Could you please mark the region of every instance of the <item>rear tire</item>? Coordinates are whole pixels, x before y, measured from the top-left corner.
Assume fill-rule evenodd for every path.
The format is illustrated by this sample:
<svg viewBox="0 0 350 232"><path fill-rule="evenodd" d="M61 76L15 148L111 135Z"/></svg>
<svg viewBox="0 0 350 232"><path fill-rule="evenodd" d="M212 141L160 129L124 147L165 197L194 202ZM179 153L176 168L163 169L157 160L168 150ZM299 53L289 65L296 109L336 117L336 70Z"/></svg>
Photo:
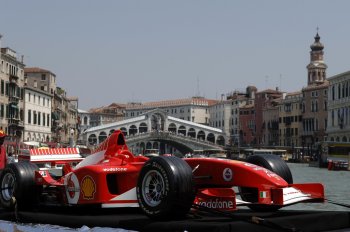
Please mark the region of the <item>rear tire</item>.
<svg viewBox="0 0 350 232"><path fill-rule="evenodd" d="M254 164L265 168L275 173L284 179L288 184L292 184L293 180L291 172L288 166L285 161L278 156L270 154L260 154L256 155L252 155L247 158L246 162ZM250 202L258 202L258 189L256 188L240 187L240 193L242 200ZM272 205L249 205L248 207L253 210L258 211L275 211L281 208L280 206Z"/></svg>
<svg viewBox="0 0 350 232"><path fill-rule="evenodd" d="M0 203L2 207L8 210L14 209L16 201L18 209L30 209L35 204L38 197L38 188L35 183L35 171L40 169L34 164L27 162L19 162L17 163L9 163L6 167L2 172L0 176L0 188L1 186L0 195Z"/></svg>
<svg viewBox="0 0 350 232"><path fill-rule="evenodd" d="M157 157L154 157L147 161L140 172L137 185L137 196L140 207L147 216L153 219L162 220L183 218L189 211L193 203L195 195L194 185L192 171L191 167L183 160L174 156L166 157L161 156Z"/></svg>

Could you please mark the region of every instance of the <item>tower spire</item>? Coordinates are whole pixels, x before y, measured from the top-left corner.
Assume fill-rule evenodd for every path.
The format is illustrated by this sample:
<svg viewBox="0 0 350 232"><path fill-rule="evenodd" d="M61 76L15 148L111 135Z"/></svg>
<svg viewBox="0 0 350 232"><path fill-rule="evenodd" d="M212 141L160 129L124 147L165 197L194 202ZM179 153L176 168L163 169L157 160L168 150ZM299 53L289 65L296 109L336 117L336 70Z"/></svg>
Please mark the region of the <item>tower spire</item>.
<svg viewBox="0 0 350 232"><path fill-rule="evenodd" d="M316 28L317 32L315 38L314 43L310 45L311 50L310 53L310 62L308 66L307 65L308 73L308 82L307 80L308 85L318 84L323 83L326 79L326 72L327 66L324 62L323 58L324 52L323 53L324 46L320 41L319 31L319 27Z"/></svg>

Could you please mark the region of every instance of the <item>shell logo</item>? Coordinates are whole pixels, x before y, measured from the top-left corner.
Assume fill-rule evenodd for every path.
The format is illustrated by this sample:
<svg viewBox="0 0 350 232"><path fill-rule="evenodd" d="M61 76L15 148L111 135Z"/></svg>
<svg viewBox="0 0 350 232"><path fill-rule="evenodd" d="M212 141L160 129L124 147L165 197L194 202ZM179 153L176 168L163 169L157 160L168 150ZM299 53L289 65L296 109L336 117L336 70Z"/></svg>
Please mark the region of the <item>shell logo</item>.
<svg viewBox="0 0 350 232"><path fill-rule="evenodd" d="M81 187L83 198L89 200L94 199L94 195L96 191L96 185L94 181L91 176L85 176L82 181L81 183Z"/></svg>

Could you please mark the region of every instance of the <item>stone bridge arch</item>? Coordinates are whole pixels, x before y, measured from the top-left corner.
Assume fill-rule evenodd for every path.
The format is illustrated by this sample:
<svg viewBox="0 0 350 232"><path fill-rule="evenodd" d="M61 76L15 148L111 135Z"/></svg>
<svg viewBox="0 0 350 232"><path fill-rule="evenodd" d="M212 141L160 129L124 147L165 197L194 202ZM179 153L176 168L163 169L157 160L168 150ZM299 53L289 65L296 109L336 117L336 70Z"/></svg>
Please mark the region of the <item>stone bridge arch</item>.
<svg viewBox="0 0 350 232"><path fill-rule="evenodd" d="M142 143L144 148L146 146L146 142L153 139L162 143L172 144L172 146L177 147L179 151L189 151L188 147L197 147L197 149L201 149L199 144L206 146L208 144L212 144L208 147L213 148L219 146L225 146L227 139L221 129L211 127L173 117L167 115L167 113L159 109L155 109L133 118L131 118L113 123L90 128L84 131L83 135L83 139L87 145L91 145L95 146L102 142L109 135L116 130L122 130L125 136L130 138L145 134L148 134L152 132L164 132L172 134L177 136L171 138L176 142L165 139L144 137L145 141L138 141L138 147ZM193 145L187 145L188 142Z"/></svg>

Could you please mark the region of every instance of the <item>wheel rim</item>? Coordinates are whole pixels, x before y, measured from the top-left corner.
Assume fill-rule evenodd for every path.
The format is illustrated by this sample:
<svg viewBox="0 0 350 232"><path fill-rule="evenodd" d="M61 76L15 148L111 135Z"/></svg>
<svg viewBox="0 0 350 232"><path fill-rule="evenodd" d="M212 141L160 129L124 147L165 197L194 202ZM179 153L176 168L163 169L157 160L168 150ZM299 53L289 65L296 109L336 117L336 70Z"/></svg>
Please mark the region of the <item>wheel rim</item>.
<svg viewBox="0 0 350 232"><path fill-rule="evenodd" d="M146 204L152 207L154 207L160 204L165 192L165 184L163 176L157 171L156 170L152 170L147 173L144 178L142 184L142 192L143 198Z"/></svg>
<svg viewBox="0 0 350 232"><path fill-rule="evenodd" d="M1 193L4 200L9 201L10 201L13 195L13 191L15 183L15 179L13 175L10 173L6 173L3 178L3 181L1 183Z"/></svg>

